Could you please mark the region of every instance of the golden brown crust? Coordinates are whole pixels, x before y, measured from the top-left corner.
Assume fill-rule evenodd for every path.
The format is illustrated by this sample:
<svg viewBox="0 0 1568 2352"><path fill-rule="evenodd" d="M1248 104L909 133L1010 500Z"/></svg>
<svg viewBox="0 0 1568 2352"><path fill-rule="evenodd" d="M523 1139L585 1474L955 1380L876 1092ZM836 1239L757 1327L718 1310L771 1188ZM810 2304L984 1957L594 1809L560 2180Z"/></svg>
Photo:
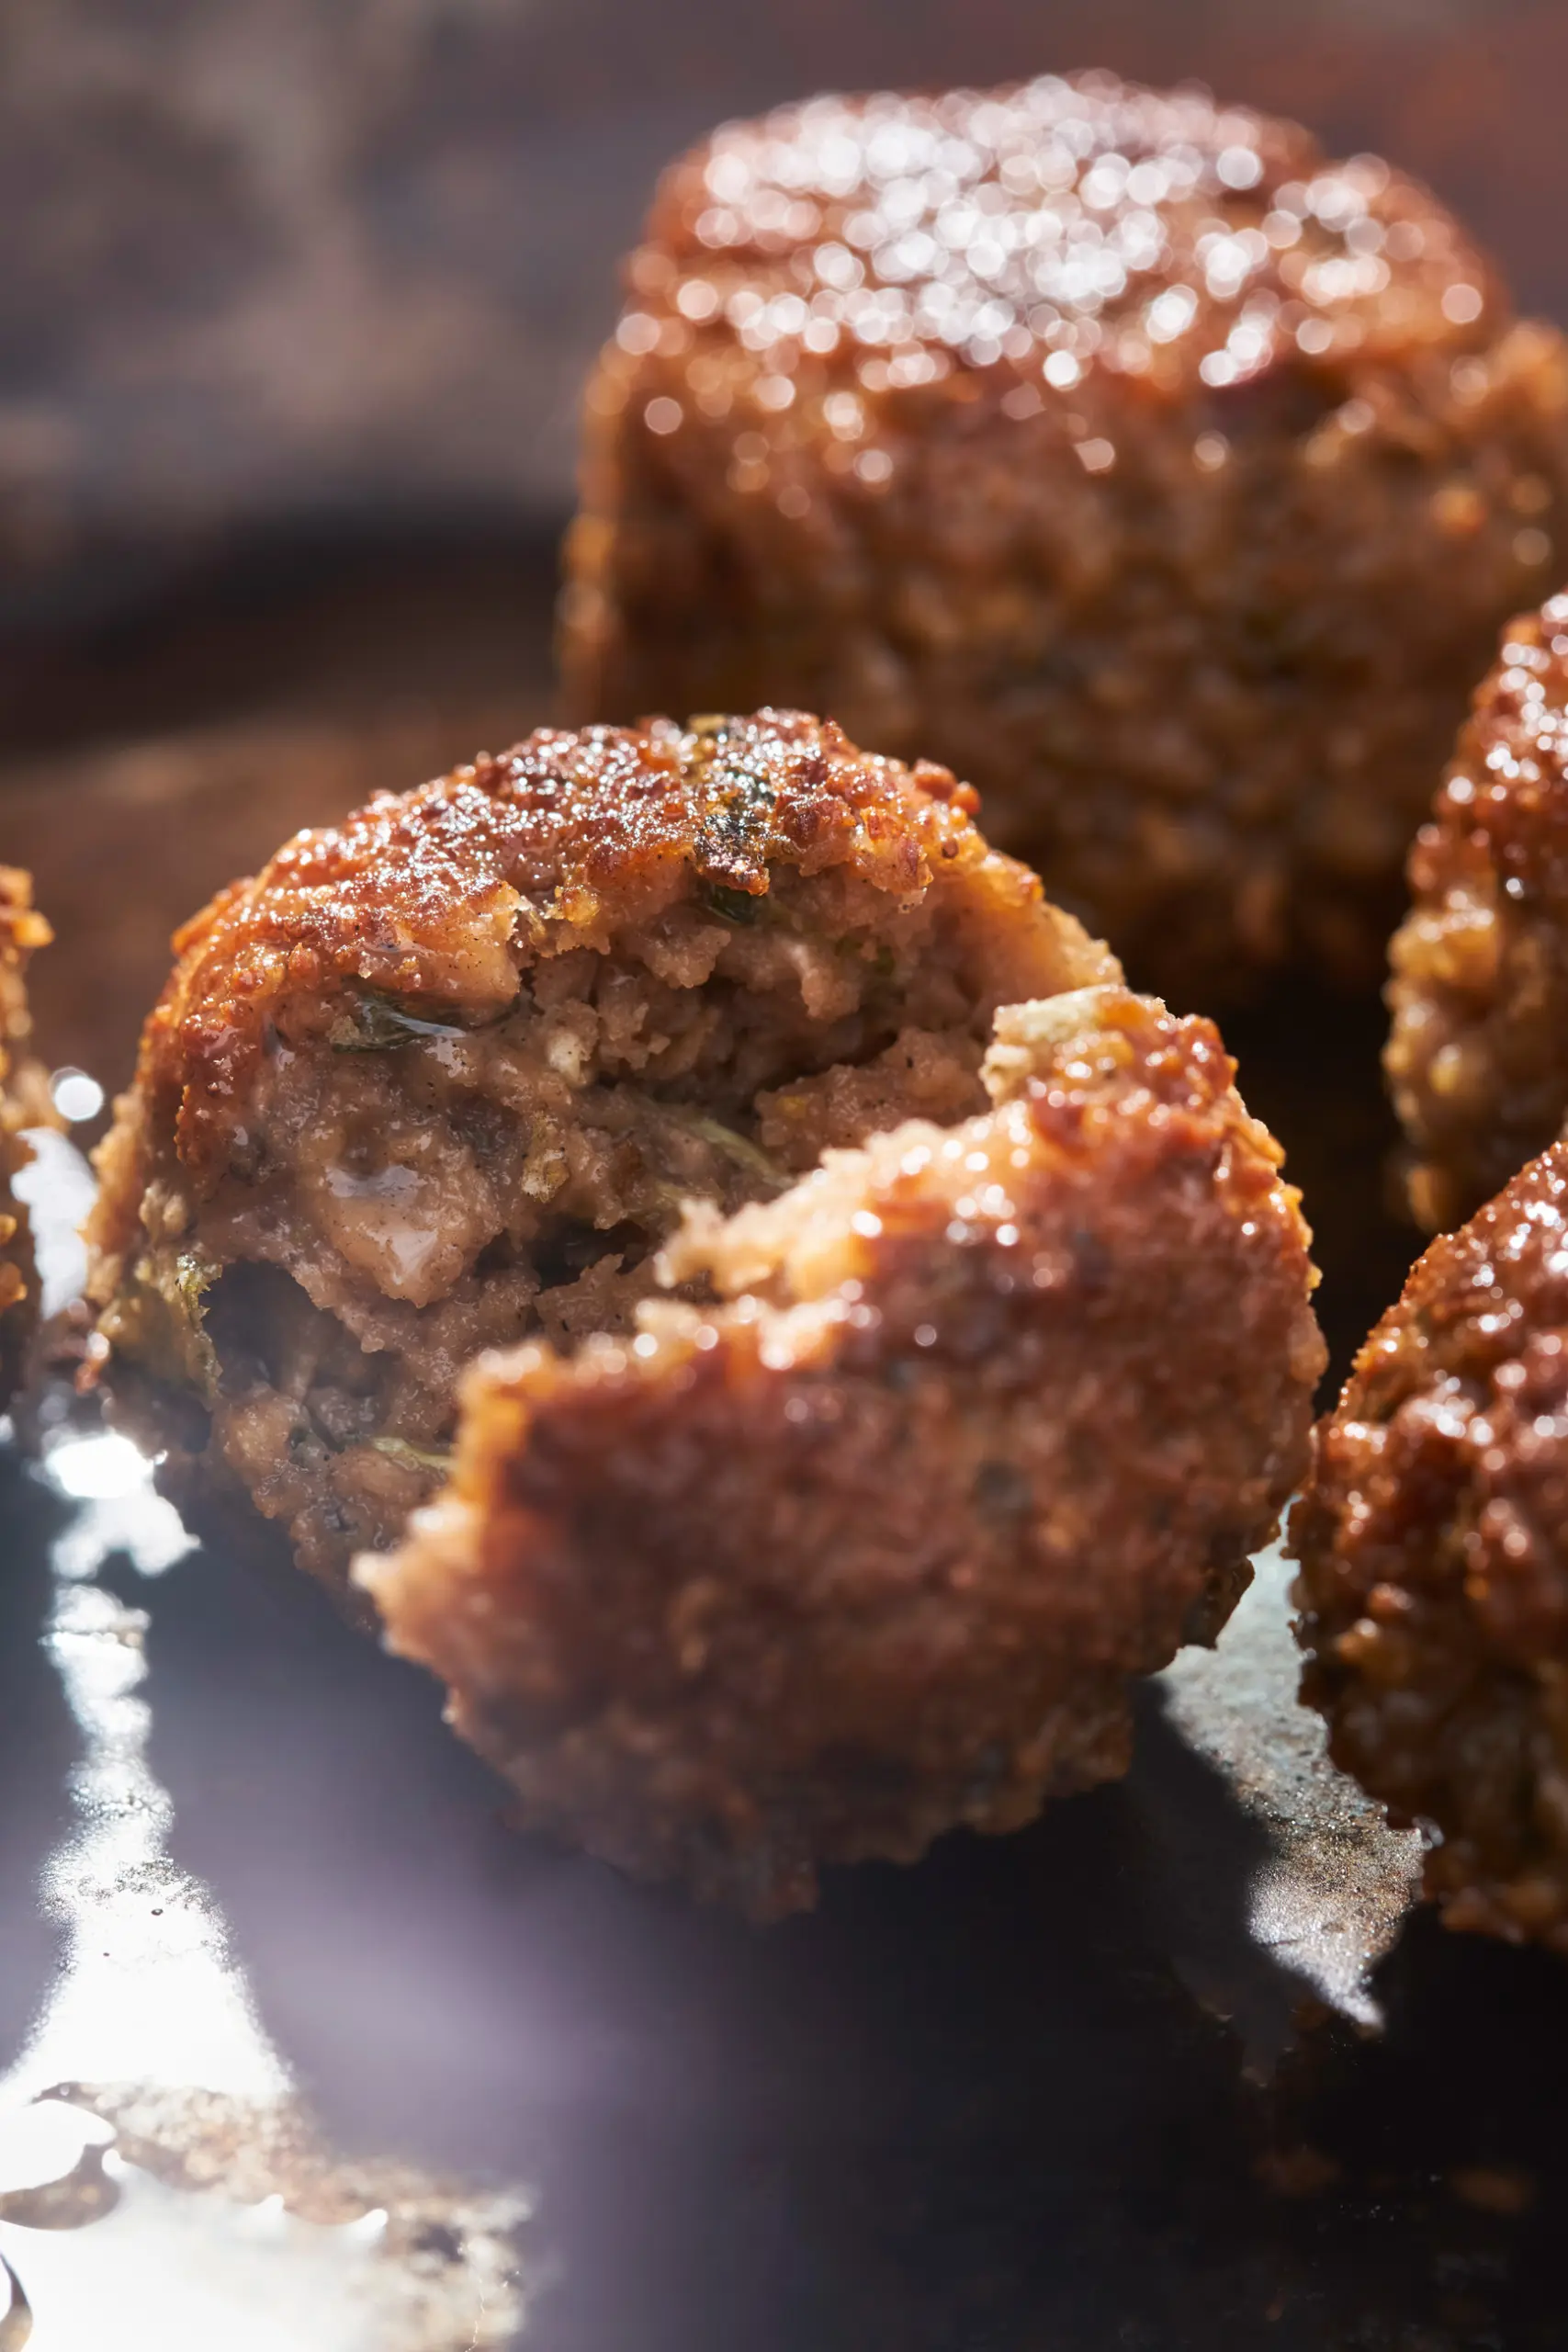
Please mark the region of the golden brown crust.
<svg viewBox="0 0 1568 2352"><path fill-rule="evenodd" d="M632 300L588 394L581 514L571 537L561 642L572 708L627 716L657 698L739 707L767 690L836 710L858 739L894 752L928 747L981 786L989 827L1155 985L1216 999L1299 954L1362 986L1375 977L1399 903L1399 865L1503 615L1540 591L1563 544L1568 367L1551 330L1516 324L1498 277L1431 196L1371 157L1331 164L1297 126L1090 75L980 94L818 101L721 130L667 175L629 270Z"/></svg>
<svg viewBox="0 0 1568 2352"><path fill-rule="evenodd" d="M1413 1211L1428 1229L1455 1225L1559 1135L1568 1110L1568 596L1507 626L1497 662L1479 688L1429 821L1418 834L1408 863L1412 909L1391 945L1393 1027L1385 1058L1394 1102L1413 1152L1408 1185Z"/></svg>
<svg viewBox="0 0 1568 2352"><path fill-rule="evenodd" d="M1525 1169L1461 1231L1433 1242L1361 1351L1337 1409L1318 1430L1314 1475L1292 1517L1291 1544L1301 1563L1299 1634L1309 1657L1303 1695L1326 1715L1333 1757L1392 1809L1439 1834L1426 1861L1427 1886L1451 1925L1568 1949L1568 1146L1557 1145Z"/></svg>
<svg viewBox="0 0 1568 2352"><path fill-rule="evenodd" d="M400 796L383 795L338 826L297 835L254 881L232 885L175 938L179 963L145 1036L138 1082L162 1102L177 1096L180 1159L209 1176L270 1026L287 1044L321 1035L344 989L356 983L482 1021L513 1002L522 968L580 945L599 948L704 891L761 898L775 866L811 876L840 866L893 897L919 894L929 885L933 857L984 857L985 846L969 820L977 802L949 773L923 761L913 769L861 753L831 721L766 709L749 719L536 732L519 747Z"/></svg>
<svg viewBox="0 0 1568 2352"><path fill-rule="evenodd" d="M1271 1139L1243 1110L1215 1032L1110 986L1001 1012L987 1070L995 1108L949 1130L916 1121L838 1155L788 1194L723 1221L695 1215L666 1255L670 1277L709 1276L718 1306L644 1306L637 1340L592 1341L569 1360L543 1344L479 1363L468 1376L455 1483L398 1552L359 1565L397 1649L432 1665L453 1687L453 1720L521 1790L525 1817L644 1875L671 1876L765 1917L811 1902L818 1864L874 1855L910 1860L946 1827L1014 1828L1053 1793L1121 1772L1128 1756L1127 1682L1222 1624L1302 1467L1322 1346L1311 1311L1307 1236Z"/></svg>
<svg viewBox="0 0 1568 2352"><path fill-rule="evenodd" d="M51 940L50 926L33 907L31 877L20 869L0 866L0 1405L9 1396L18 1374L22 1351L38 1308L32 1248L27 1211L13 1196L13 1180L32 1157L22 1130L52 1120L45 1074L30 1054L31 1025L26 989L26 966L32 952Z"/></svg>
<svg viewBox="0 0 1568 2352"><path fill-rule="evenodd" d="M537 734L518 748L291 842L255 880L232 886L180 935L176 967L145 1032L136 1081L102 1150L90 1273L123 1399L138 1366L176 1478L189 1452L290 1528L301 1558L333 1579L360 1546L389 1542L440 1475L459 1367L476 1352L541 1329L560 1339L620 1323L652 1280L651 1257L691 1194L729 1207L780 1187L823 1148L932 1104L960 1116L984 1100L977 1066L997 1002L1118 976L1113 957L1043 899L1036 878L988 848L970 819L975 797L943 770L865 757L829 721L767 710L750 718Z"/></svg>

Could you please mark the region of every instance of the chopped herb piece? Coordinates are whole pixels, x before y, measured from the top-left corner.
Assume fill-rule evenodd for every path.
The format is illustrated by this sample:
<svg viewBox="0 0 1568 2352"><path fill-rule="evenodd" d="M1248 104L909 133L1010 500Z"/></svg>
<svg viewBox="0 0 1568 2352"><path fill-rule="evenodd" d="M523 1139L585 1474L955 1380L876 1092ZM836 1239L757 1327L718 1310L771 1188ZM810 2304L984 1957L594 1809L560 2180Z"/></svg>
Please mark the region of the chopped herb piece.
<svg viewBox="0 0 1568 2352"><path fill-rule="evenodd" d="M701 885L699 893L702 902L712 913L731 923L749 926L757 924L761 919L767 904L766 893L755 894L720 883L707 882Z"/></svg>
<svg viewBox="0 0 1568 2352"><path fill-rule="evenodd" d="M786 1187L791 1180L787 1173L752 1141L706 1114L683 1105L659 1104L660 1114L695 1137L710 1145L778 1190Z"/></svg>
<svg viewBox="0 0 1568 2352"><path fill-rule="evenodd" d="M391 1050L436 1037L457 1037L469 1034L460 1023L436 1020L416 1013L392 997L367 988L353 993L348 1009L337 1018L328 1036L334 1050L341 1052L372 1052Z"/></svg>
<svg viewBox="0 0 1568 2352"><path fill-rule="evenodd" d="M205 1295L223 1270L198 1250L151 1251L137 1261L131 1280L107 1316L105 1329L114 1344L142 1359L158 1378L192 1385L209 1405L216 1400L220 1384L220 1367L205 1326Z"/></svg>
<svg viewBox="0 0 1568 2352"><path fill-rule="evenodd" d="M421 1449L400 1438L382 1436L370 1441L371 1449L417 1472L434 1472L441 1476L446 1474L454 1458L451 1453Z"/></svg>

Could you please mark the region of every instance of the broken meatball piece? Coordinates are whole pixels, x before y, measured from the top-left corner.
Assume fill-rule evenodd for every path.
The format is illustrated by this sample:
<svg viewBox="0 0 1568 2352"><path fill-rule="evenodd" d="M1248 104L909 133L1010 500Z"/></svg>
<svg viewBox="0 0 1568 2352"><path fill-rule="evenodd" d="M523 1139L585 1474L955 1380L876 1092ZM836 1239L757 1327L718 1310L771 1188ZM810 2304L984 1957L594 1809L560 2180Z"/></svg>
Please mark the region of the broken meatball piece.
<svg viewBox="0 0 1568 2352"><path fill-rule="evenodd" d="M1415 842L1409 866L1412 909L1391 946L1393 1027L1385 1058L1393 1099L1412 1150L1408 1193L1416 1219L1431 1230L1454 1226L1561 1133L1568 1110L1568 595L1509 624L1497 663L1480 687L1430 820Z"/></svg>
<svg viewBox="0 0 1568 2352"><path fill-rule="evenodd" d="M306 1566L341 1585L353 1553L389 1544L445 1469L459 1370L481 1350L540 1334L565 1347L588 1333L626 1331L690 1199L726 1213L780 1193L829 1146L851 1146L912 1115L952 1123L985 1107L980 1065L997 1005L1120 978L1115 960L975 828L973 794L942 769L863 756L831 722L768 710L750 718L551 733L290 842L259 876L224 891L176 942L179 963L145 1031L135 1082L102 1149L90 1279L119 1408L148 1422L175 1488L241 1496L287 1528Z"/></svg>
<svg viewBox="0 0 1568 2352"><path fill-rule="evenodd" d="M0 1407L17 1385L26 1343L37 1311L37 1290L28 1211L13 1192L14 1180L33 1157L24 1133L28 1127L55 1124L46 1073L30 1053L31 1028L25 974L30 954L53 937L48 923L33 907L31 876L18 869L0 866Z"/></svg>
<svg viewBox="0 0 1568 2352"><path fill-rule="evenodd" d="M454 1482L395 1552L359 1564L394 1646L451 1684L453 1722L520 1790L525 1818L643 1876L670 1877L764 1918L811 1904L819 1864L875 1856L910 1860L952 1826L1005 1832L1033 1817L1046 1797L1120 1774L1129 1759L1128 1683L1223 1625L1305 1463L1311 1397L1325 1355L1309 1304L1308 1238L1271 1138L1244 1110L1215 1030L1109 984L1001 1010L982 1074L990 1108L949 1125L918 1118L839 1151L782 1196L737 1212L694 1207L662 1253L663 1280L708 1302L643 1300L633 1337L593 1337L571 1354L540 1340L468 1374Z"/></svg>
<svg viewBox="0 0 1568 2352"><path fill-rule="evenodd" d="M631 300L587 393L582 512L570 536L561 639L569 692L578 711L628 718L651 707L745 707L766 693L835 710L858 739L893 754L929 751L981 787L989 828L1122 956L1138 983L1213 1005L1299 957L1353 985L1375 983L1401 903L1401 865L1506 614L1540 595L1563 561L1568 368L1555 331L1516 321L1499 278L1431 196L1371 156L1330 163L1305 130L1185 91L1162 96L1100 74L934 97L821 98L722 130L667 175L628 271Z"/></svg>
<svg viewBox="0 0 1568 2352"><path fill-rule="evenodd" d="M1434 1833L1425 1880L1450 1925L1568 1949L1568 1146L1558 1144L1524 1170L1461 1231L1433 1242L1361 1351L1335 1413L1321 1426L1314 1475L1292 1518L1291 1543L1301 1563L1299 1634L1309 1655L1303 1695L1326 1715L1333 1758L1392 1810Z"/></svg>

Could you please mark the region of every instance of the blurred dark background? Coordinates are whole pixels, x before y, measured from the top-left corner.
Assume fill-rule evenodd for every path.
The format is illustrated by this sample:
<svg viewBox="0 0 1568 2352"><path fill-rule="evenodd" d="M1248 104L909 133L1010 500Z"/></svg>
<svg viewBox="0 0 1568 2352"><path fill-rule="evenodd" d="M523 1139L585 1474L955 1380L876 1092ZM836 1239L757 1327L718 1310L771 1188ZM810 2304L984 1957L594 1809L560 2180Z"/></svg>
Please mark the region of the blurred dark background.
<svg viewBox="0 0 1568 2352"><path fill-rule="evenodd" d="M0 0L0 855L32 865L63 944L36 967L44 1050L119 1083L175 923L298 825L513 739L547 713L556 541L570 501L578 388L617 306L617 271L660 166L716 119L824 87L979 82L1097 63L1155 81L1204 78L1224 96L1303 117L1333 153L1379 147L1432 183L1506 262L1523 304L1566 318L1568 9L1561 0ZM1363 1086L1361 1162L1380 1152L1375 1008L1344 1041ZM1320 1121L1296 1122L1310 1159Z"/></svg>

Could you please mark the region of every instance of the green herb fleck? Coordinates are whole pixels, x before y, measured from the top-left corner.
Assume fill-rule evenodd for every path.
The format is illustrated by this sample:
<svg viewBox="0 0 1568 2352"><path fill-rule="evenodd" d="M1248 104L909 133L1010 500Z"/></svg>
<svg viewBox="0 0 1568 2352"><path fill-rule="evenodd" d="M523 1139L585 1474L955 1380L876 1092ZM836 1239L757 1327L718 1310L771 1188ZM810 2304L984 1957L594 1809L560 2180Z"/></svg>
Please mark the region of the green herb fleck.
<svg viewBox="0 0 1568 2352"><path fill-rule="evenodd" d="M163 1249L150 1251L136 1261L131 1280L106 1315L103 1326L114 1347L146 1365L155 1377L171 1385L194 1387L209 1406L216 1400L220 1384L220 1366L205 1326L205 1295L223 1270L200 1250Z"/></svg>
<svg viewBox="0 0 1568 2352"><path fill-rule="evenodd" d="M766 893L753 894L724 884L705 882L700 886L699 898L708 910L726 922L741 926L754 926L761 921L767 905Z"/></svg>
<svg viewBox="0 0 1568 2352"><path fill-rule="evenodd" d="M702 1142L706 1143L775 1189L784 1189L792 1181L786 1172L752 1141L706 1114L683 1105L659 1104L660 1114Z"/></svg>
<svg viewBox="0 0 1568 2352"><path fill-rule="evenodd" d="M328 1037L334 1051L348 1053L389 1051L436 1037L459 1037L468 1034L460 1023L432 1019L417 1013L392 996L367 988L353 992L349 1008L335 1020Z"/></svg>
<svg viewBox="0 0 1568 2352"><path fill-rule="evenodd" d="M454 1459L452 1453L420 1449L401 1438L380 1436L370 1441L371 1449L419 1473L432 1472L443 1476L446 1475Z"/></svg>

